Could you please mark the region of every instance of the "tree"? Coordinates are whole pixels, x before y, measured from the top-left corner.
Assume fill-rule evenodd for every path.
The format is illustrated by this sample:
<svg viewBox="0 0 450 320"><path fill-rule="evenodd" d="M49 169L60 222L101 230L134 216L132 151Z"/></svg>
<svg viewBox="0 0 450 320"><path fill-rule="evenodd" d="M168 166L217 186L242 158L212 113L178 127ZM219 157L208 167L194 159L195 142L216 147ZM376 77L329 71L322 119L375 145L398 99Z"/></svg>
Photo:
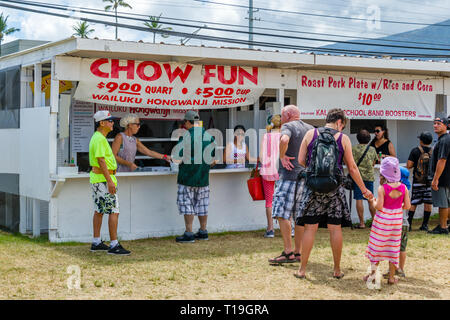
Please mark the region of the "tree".
<svg viewBox="0 0 450 320"><path fill-rule="evenodd" d="M161 15L161 13L158 17L156 16L149 16L149 21L145 22L144 25L148 27L153 33L153 43L155 43L156 36L156 32L152 30L159 30L170 31L174 30L170 27L168 27L162 28L162 24L159 23L159 22ZM168 38L169 36L169 34L165 34L163 33L160 35L164 38Z"/></svg>
<svg viewBox="0 0 450 320"><path fill-rule="evenodd" d="M74 32L75 30L74 36L78 36L82 38L88 38L88 35L96 30L92 29L89 30L89 24L85 21L81 22L80 20L78 23L78 24L73 26Z"/></svg>
<svg viewBox="0 0 450 320"><path fill-rule="evenodd" d="M114 10L115 14L115 19L117 25L118 22L117 13L118 7L127 7L131 9L133 8L123 0L102 0L103 2L107 2L112 4L110 5L105 6L105 11L107 11ZM118 37L118 28L116 24L115 31L115 38L117 41Z"/></svg>
<svg viewBox="0 0 450 320"><path fill-rule="evenodd" d="M1 44L4 39L4 36L11 34L17 31L20 31L20 29L12 27L10 28L7 27L7 20L9 16L4 17L2 12L0 15L0 57L1 55Z"/></svg>

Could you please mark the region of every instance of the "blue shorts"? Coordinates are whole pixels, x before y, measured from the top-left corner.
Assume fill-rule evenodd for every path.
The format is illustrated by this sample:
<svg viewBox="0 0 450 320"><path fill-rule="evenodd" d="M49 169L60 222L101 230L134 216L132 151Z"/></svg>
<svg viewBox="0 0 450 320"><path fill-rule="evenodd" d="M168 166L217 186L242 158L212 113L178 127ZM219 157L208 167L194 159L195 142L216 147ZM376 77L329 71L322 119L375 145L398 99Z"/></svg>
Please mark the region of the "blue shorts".
<svg viewBox="0 0 450 320"><path fill-rule="evenodd" d="M355 200L367 200L363 195L359 187L354 183L353 185L354 197ZM371 191L372 195L373 193L373 181L363 181L367 189Z"/></svg>

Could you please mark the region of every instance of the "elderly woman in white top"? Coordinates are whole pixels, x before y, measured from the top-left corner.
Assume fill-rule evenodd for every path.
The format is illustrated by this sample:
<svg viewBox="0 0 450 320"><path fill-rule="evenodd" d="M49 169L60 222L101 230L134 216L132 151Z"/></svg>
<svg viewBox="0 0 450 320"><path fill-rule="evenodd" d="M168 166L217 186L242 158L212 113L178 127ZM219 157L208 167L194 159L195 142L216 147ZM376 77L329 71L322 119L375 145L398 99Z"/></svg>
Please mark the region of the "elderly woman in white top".
<svg viewBox="0 0 450 320"><path fill-rule="evenodd" d="M126 129L118 134L117 134L112 144L112 150L118 164L117 172L130 172L137 169L135 162L136 150L147 156L159 159L163 159L169 162L170 160L170 156L161 154L157 152L150 150L146 147L134 136L139 131L140 125L139 118L133 114L129 114L120 119L120 126Z"/></svg>

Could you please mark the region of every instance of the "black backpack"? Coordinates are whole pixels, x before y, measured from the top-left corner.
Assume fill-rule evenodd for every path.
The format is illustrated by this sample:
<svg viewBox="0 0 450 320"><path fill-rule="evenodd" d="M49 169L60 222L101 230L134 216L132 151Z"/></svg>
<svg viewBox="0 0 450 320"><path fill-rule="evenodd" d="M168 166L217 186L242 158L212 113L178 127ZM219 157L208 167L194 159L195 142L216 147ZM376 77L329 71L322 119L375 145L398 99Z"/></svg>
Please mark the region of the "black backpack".
<svg viewBox="0 0 450 320"><path fill-rule="evenodd" d="M315 192L322 193L328 193L336 190L342 184L342 172L338 166L339 150L338 146L333 134L329 128L318 128L318 137L314 142L306 173L306 185Z"/></svg>

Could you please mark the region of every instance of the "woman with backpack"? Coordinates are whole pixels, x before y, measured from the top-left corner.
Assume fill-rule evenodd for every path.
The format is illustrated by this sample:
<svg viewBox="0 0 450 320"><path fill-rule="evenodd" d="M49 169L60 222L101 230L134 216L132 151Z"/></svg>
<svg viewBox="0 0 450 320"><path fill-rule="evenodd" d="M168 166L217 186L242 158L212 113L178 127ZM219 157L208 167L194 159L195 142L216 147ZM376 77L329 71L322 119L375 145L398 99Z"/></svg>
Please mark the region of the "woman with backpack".
<svg viewBox="0 0 450 320"><path fill-rule="evenodd" d="M302 243L301 258L301 266L294 276L301 279L305 278L306 268L310 253L312 249L316 232L319 226L329 228L331 246L333 254L334 266L333 278L340 279L344 276L340 269L340 262L342 250L342 227L352 226L350 214L345 194L345 190L342 185L343 171L342 164L346 164L352 178L360 189L364 197L368 199L373 198L372 192L366 188L352 154L352 147L349 137L342 132L347 122L347 118L343 109L331 109L327 115L325 127L308 130L301 144L298 158L299 164L306 167L306 182L300 203L296 221L297 225L305 227Z"/></svg>

